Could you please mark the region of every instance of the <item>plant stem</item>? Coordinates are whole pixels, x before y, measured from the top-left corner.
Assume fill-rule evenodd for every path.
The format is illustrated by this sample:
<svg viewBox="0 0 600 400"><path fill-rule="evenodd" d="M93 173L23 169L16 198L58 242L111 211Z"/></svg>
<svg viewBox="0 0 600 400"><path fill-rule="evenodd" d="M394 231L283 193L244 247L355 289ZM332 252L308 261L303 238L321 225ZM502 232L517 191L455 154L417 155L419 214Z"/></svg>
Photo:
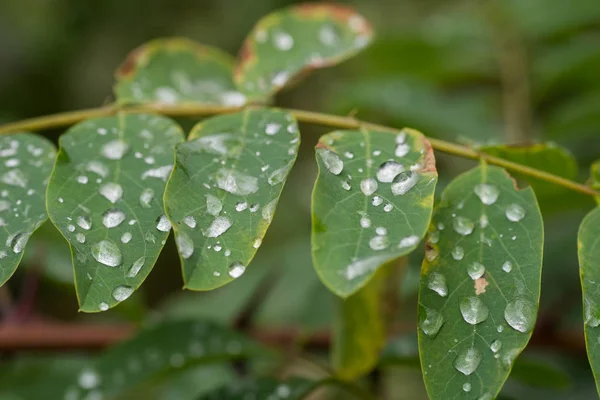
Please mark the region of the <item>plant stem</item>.
<svg viewBox="0 0 600 400"><path fill-rule="evenodd" d="M6 134L21 131L33 131L68 126L90 118L112 115L120 111L129 112L147 112L180 117L185 116L189 117L231 113L241 109L237 107L229 107L186 105L176 106L146 105L127 107L121 107L115 104L106 106L39 117L6 124L0 126L0 134ZM486 154L469 147L438 139L428 138L433 148L438 151L465 158L477 160L483 160L490 164L499 166L515 172L558 185L583 194L600 197L600 192L590 187L553 174L504 159ZM298 121L344 129L356 129L363 127L370 129L397 133L398 129L359 120L355 118L294 109L283 109L295 116Z"/></svg>

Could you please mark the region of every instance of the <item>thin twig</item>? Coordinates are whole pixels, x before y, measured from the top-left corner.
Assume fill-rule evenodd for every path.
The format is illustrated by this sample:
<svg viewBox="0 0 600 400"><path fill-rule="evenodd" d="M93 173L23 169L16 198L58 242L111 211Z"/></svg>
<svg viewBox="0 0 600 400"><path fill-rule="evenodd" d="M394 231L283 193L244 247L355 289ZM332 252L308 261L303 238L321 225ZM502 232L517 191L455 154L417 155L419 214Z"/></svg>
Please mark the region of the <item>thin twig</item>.
<svg viewBox="0 0 600 400"><path fill-rule="evenodd" d="M240 107L225 107L188 105L174 106L146 105L124 108L112 105L97 108L57 114L29 119L7 124L0 126L0 134L4 134L22 131L34 131L71 125L89 118L112 115L119 111L128 112L142 112L157 113L170 116L201 116L230 113L238 111ZM477 160L484 160L490 164L499 166L515 172L558 185L583 194L600 197L600 192L590 187L553 174L504 159L486 154L466 146L453 143L438 139L428 138L433 148L438 151L465 158ZM345 129L356 129L362 127L370 129L388 132L398 132L398 129L359 120L352 117L339 116L296 109L281 109L289 112L302 122Z"/></svg>

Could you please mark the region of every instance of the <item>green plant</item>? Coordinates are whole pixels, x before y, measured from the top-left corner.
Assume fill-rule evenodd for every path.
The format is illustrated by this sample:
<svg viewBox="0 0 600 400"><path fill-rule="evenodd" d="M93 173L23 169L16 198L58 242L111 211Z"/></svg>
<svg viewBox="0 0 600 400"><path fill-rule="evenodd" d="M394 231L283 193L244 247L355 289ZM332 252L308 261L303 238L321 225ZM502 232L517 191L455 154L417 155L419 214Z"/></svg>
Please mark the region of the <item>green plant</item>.
<svg viewBox="0 0 600 400"><path fill-rule="evenodd" d="M7 248L2 254L2 282L8 279L17 267L30 234L46 220L46 213L71 246L80 310L88 312L105 311L125 300L140 286L153 267L172 227L179 251L186 289L210 291L241 277L254 256L273 217L281 191L296 158L300 139L298 121L345 129L324 135L316 147L319 174L313 194L313 265L325 285L340 298L337 305L332 360L335 378L325 378L323 382L339 384L361 397L369 396L359 387L345 383L369 372L377 363L387 334L385 311L382 301L400 265L395 260L414 251L426 235L419 305L419 348L424 379L431 398L459 397L494 398L506 380L518 354L525 348L535 323L539 299L543 238L542 218L534 192L551 191L557 186L598 197L597 167L589 186L543 171L549 160L571 163L568 152L550 145L519 147L496 146L476 148L428 138L416 130L390 128L354 119L299 110L269 108L273 95L311 69L333 65L357 53L373 39L370 24L352 10L340 6L306 5L293 7L265 17L249 34L237 63L221 52L181 39L156 40L134 51L116 73L115 104L95 109L38 118L2 126L2 215ZM252 358L267 353L251 342L215 327L191 323L167 325L113 350L56 386L57 393L116 395L141 380L148 379L191 358L195 362ZM594 289L594 268L598 263L596 209L583 222L580 233L580 254L588 341L600 323ZM438 179L433 150L482 161L480 166L456 178L446 189L434 211L434 191ZM251 387L217 392L214 398L235 398L239 391L278 392L280 397L303 396L318 384L296 379L285 386L263 379ZM77 124L61 137L58 154L45 139L22 132ZM142 354L155 369L133 365L127 378L108 377L116 366ZM195 125L185 141L183 129L167 117L216 115ZM530 182L534 189L520 190L505 169ZM153 350L154 342L170 344ZM591 345L590 361L597 361ZM52 174L48 164L55 159Z"/></svg>

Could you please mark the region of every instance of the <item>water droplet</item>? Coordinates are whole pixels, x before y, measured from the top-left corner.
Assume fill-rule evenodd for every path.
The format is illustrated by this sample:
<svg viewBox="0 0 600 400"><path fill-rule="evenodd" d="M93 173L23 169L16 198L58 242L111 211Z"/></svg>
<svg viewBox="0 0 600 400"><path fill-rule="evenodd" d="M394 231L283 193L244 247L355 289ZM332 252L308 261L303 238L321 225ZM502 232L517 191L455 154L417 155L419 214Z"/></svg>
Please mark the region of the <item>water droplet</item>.
<svg viewBox="0 0 600 400"><path fill-rule="evenodd" d="M281 126L281 124L277 123L269 123L266 125L266 129L265 131L267 135L273 135L277 134L280 130Z"/></svg>
<svg viewBox="0 0 600 400"><path fill-rule="evenodd" d="M360 221L360 226L363 228L369 228L371 225L371 221L369 217L364 213L363 213L361 218Z"/></svg>
<svg viewBox="0 0 600 400"><path fill-rule="evenodd" d="M585 324L589 326L594 328L600 325L600 319L598 315L598 309L596 303L588 296L584 296L584 312Z"/></svg>
<svg viewBox="0 0 600 400"><path fill-rule="evenodd" d="M521 220L525 217L526 212L525 212L524 208L517 204L513 203L507 207L505 214L507 219L513 222L517 222Z"/></svg>
<svg viewBox="0 0 600 400"><path fill-rule="evenodd" d="M118 226L123 222L126 217L122 211L118 209L108 209L103 215L103 221L102 219L103 225L107 228L114 228Z"/></svg>
<svg viewBox="0 0 600 400"><path fill-rule="evenodd" d="M129 149L129 145L122 140L114 140L105 144L102 148L102 155L107 158L113 160L118 160L122 159Z"/></svg>
<svg viewBox="0 0 600 400"><path fill-rule="evenodd" d="M12 169L14 170L10 170L2 175L2 182L3 182L9 185L16 186L24 188L27 186L27 177L21 170L17 169Z"/></svg>
<svg viewBox="0 0 600 400"><path fill-rule="evenodd" d="M420 317L419 326L423 332L427 335L431 337L435 337L444 323L444 319L441 313L436 310L430 308L424 307L424 313L421 313ZM425 316L422 315L425 314Z"/></svg>
<svg viewBox="0 0 600 400"><path fill-rule="evenodd" d="M420 241L419 237L415 235L411 235L406 237L402 239L401 240L398 246L400 248L410 247L415 245Z"/></svg>
<svg viewBox="0 0 600 400"><path fill-rule="evenodd" d="M344 164L340 157L335 153L329 150L320 148L322 149L317 149L317 152L323 163L329 172L335 175L339 175L342 171L344 167Z"/></svg>
<svg viewBox="0 0 600 400"><path fill-rule="evenodd" d="M350 186L349 182L344 180L344 181L341 182L341 186L344 190L348 191L351 190L351 186Z"/></svg>
<svg viewBox="0 0 600 400"><path fill-rule="evenodd" d="M157 178L166 181L170 175L171 172L173 168L173 165L167 165L159 167L152 169L150 169L141 174L141 179L144 180L150 177L151 178Z"/></svg>
<svg viewBox="0 0 600 400"><path fill-rule="evenodd" d="M489 309L483 302L479 297L468 297L462 299L460 303L460 311L465 321L470 324L473 325L479 324L487 319L489 315Z"/></svg>
<svg viewBox="0 0 600 400"><path fill-rule="evenodd" d="M222 168L217 171L215 176L217 187L234 195L245 196L258 192L258 180L257 178L240 172L236 170Z"/></svg>
<svg viewBox="0 0 600 400"><path fill-rule="evenodd" d="M410 151L410 147L408 144L404 143L398 143L395 149L395 156L400 158L406 156Z"/></svg>
<svg viewBox="0 0 600 400"><path fill-rule="evenodd" d="M168 232L171 228L171 224L167 217L163 214L157 219L156 224L156 229L162 232Z"/></svg>
<svg viewBox="0 0 600 400"><path fill-rule="evenodd" d="M471 279L475 280L480 278L484 275L485 271L486 271L485 266L478 262L473 262L468 266L467 271Z"/></svg>
<svg viewBox="0 0 600 400"><path fill-rule="evenodd" d="M504 316L507 323L514 329L520 332L525 333L532 330L534 326L537 312L536 307L532 302L522 299L518 299L508 304L505 309Z"/></svg>
<svg viewBox="0 0 600 400"><path fill-rule="evenodd" d="M393 210L394 206L392 204L388 203L383 207L385 208L383 208L385 212L389 212Z"/></svg>
<svg viewBox="0 0 600 400"><path fill-rule="evenodd" d="M453 227L456 232L461 235L464 236L470 235L473 231L474 227L474 223L469 219L465 217L460 217L460 216L453 219Z"/></svg>
<svg viewBox="0 0 600 400"><path fill-rule="evenodd" d="M470 392L472 387L471 384L472 383L467 382L462 385L462 388L465 393L466 392Z"/></svg>
<svg viewBox="0 0 600 400"><path fill-rule="evenodd" d="M81 388L86 389L92 389L98 386L101 382L101 378L99 374L95 371L87 368L82 370L78 377L78 383Z"/></svg>
<svg viewBox="0 0 600 400"><path fill-rule="evenodd" d="M27 243L30 236L30 233L24 232L19 232L13 236L8 239L7 244L10 244L10 246L12 250L15 254L17 254L21 253L24 249Z"/></svg>
<svg viewBox="0 0 600 400"><path fill-rule="evenodd" d="M77 241L80 243L85 243L86 239L85 235L82 233L77 233L75 236Z"/></svg>
<svg viewBox="0 0 600 400"><path fill-rule="evenodd" d="M387 236L375 236L370 240L369 245L372 250L382 250L388 247L389 245L389 240Z"/></svg>
<svg viewBox="0 0 600 400"><path fill-rule="evenodd" d="M186 216L183 221L189 227L193 229L197 226L197 224L196 219L192 216Z"/></svg>
<svg viewBox="0 0 600 400"><path fill-rule="evenodd" d="M499 333L503 332L504 327L502 325L498 325L497 328L497 332Z"/></svg>
<svg viewBox="0 0 600 400"><path fill-rule="evenodd" d="M262 238L256 238L253 244L253 246L256 250L257 249L261 246L262 242Z"/></svg>
<svg viewBox="0 0 600 400"><path fill-rule="evenodd" d="M428 284L427 283L428 288L435 292L442 297L446 297L448 293L448 289L446 279L441 273L434 272L429 275Z"/></svg>
<svg viewBox="0 0 600 400"><path fill-rule="evenodd" d="M507 273L511 272L512 268L512 263L509 261L505 261L503 265L502 266L502 270L506 272Z"/></svg>
<svg viewBox="0 0 600 400"><path fill-rule="evenodd" d="M283 32L276 32L273 36L274 44L276 48L282 51L287 51L291 50L294 45L294 40L292 36L287 33Z"/></svg>
<svg viewBox="0 0 600 400"><path fill-rule="evenodd" d="M145 188L140 195L139 200L140 205L144 208L150 208L155 195L154 190L150 188Z"/></svg>
<svg viewBox="0 0 600 400"><path fill-rule="evenodd" d="M387 235L387 229L383 227L377 227L376 230L376 234L379 235Z"/></svg>
<svg viewBox="0 0 600 400"><path fill-rule="evenodd" d="M77 178L77 182L81 184L87 184L88 182L88 177L86 176L78 176Z"/></svg>
<svg viewBox="0 0 600 400"><path fill-rule="evenodd" d="M238 278L245 272L245 268L246 268L242 263L238 262L233 262L229 267L229 272L228 270L229 275L233 278Z"/></svg>
<svg viewBox="0 0 600 400"><path fill-rule="evenodd" d="M235 207L236 211L240 212L245 210L249 207L248 206L247 202L243 201L240 201L236 203Z"/></svg>
<svg viewBox="0 0 600 400"><path fill-rule="evenodd" d="M257 211L260 207L260 205L258 204L252 204L251 206L250 204L249 211L253 213Z"/></svg>
<svg viewBox="0 0 600 400"><path fill-rule="evenodd" d="M490 350L495 353L496 353L500 350L502 346L502 342L499 340L495 340L491 343L490 348Z"/></svg>
<svg viewBox="0 0 600 400"><path fill-rule="evenodd" d="M207 193L206 198L206 209L209 214L217 217L222 210L223 206L221 200L215 196Z"/></svg>
<svg viewBox="0 0 600 400"><path fill-rule="evenodd" d="M105 165L99 161L91 161L87 163L86 169L87 171L92 172L98 175L103 178L107 176L109 172L109 168Z"/></svg>
<svg viewBox="0 0 600 400"><path fill-rule="evenodd" d="M139 272L143 266L145 262L145 257L142 256L135 261L133 263L127 273L127 277L132 278L136 276Z"/></svg>
<svg viewBox="0 0 600 400"><path fill-rule="evenodd" d="M344 155L345 157L349 159L353 159L354 158L354 154L352 152L346 151L345 150Z"/></svg>
<svg viewBox="0 0 600 400"><path fill-rule="evenodd" d="M272 186L278 185L282 183L285 179L290 168L290 166L286 166L272 172L269 176L267 180L268 184Z"/></svg>
<svg viewBox="0 0 600 400"><path fill-rule="evenodd" d="M91 252L94 259L98 262L104 265L112 267L116 267L122 264L122 254L117 245L110 240L106 239L92 245Z"/></svg>
<svg viewBox="0 0 600 400"><path fill-rule="evenodd" d="M133 288L129 286L122 285L115 288L112 293L112 297L116 300L119 301L123 301L130 297L134 290Z"/></svg>
<svg viewBox="0 0 600 400"><path fill-rule="evenodd" d="M392 193L396 196L405 194L416 185L419 179L419 175L412 171L404 171L396 176L393 181L391 187Z"/></svg>
<svg viewBox="0 0 600 400"><path fill-rule="evenodd" d="M99 193L112 203L114 204L122 198L123 194L123 190L121 186L117 183L109 182L111 183L106 183L99 187Z"/></svg>
<svg viewBox="0 0 600 400"><path fill-rule="evenodd" d="M369 196L373 194L377 189L378 185L376 180L372 178L368 178L363 180L362 180L360 184L360 188L364 195Z"/></svg>
<svg viewBox="0 0 600 400"><path fill-rule="evenodd" d="M487 205L491 205L495 203L499 196L499 190L496 186L489 184L482 183L474 186L474 192L480 199L483 204Z"/></svg>
<svg viewBox="0 0 600 400"><path fill-rule="evenodd" d="M182 258L187 259L191 257L194 252L194 244L190 236L183 231L179 231L175 237L176 244L179 252Z"/></svg>
<svg viewBox="0 0 600 400"><path fill-rule="evenodd" d="M400 164L392 160L390 160L383 163L378 169L376 176L379 181L383 183L388 183L393 181L396 176L405 171L404 167Z"/></svg>
<svg viewBox="0 0 600 400"><path fill-rule="evenodd" d="M91 219L87 216L79 216L77 219L77 225L83 229L87 230L91 229L92 225L92 223Z"/></svg>
<svg viewBox="0 0 600 400"><path fill-rule="evenodd" d="M100 302L99 304L99 308L101 311L105 311L109 309L109 305L105 302Z"/></svg>
<svg viewBox="0 0 600 400"><path fill-rule="evenodd" d="M74 225L70 224L67 226L67 230L70 232L74 232L76 228L75 227Z"/></svg>
<svg viewBox="0 0 600 400"><path fill-rule="evenodd" d="M121 237L121 242L125 244L126 244L130 242L132 238L132 234L129 232L125 232Z"/></svg>
<svg viewBox="0 0 600 400"><path fill-rule="evenodd" d="M464 256L464 250L462 247L458 246L456 246L452 251L451 253L453 258L458 261L462 260Z"/></svg>
<svg viewBox="0 0 600 400"><path fill-rule="evenodd" d="M202 232L205 237L218 237L225 232L231 227L232 223L228 217L221 216L214 219L211 223L207 229Z"/></svg>
<svg viewBox="0 0 600 400"><path fill-rule="evenodd" d="M428 237L430 243L435 244L439 242L440 234L440 232L438 231L432 231L434 232L430 232Z"/></svg>
<svg viewBox="0 0 600 400"><path fill-rule="evenodd" d="M453 363L454 366L458 371L467 376L471 374L476 370L480 363L482 358L481 353L477 349L473 348L469 348L464 350L459 353Z"/></svg>
<svg viewBox="0 0 600 400"><path fill-rule="evenodd" d="M373 207L374 206L378 206L382 204L383 202L383 201L382 197L378 196L374 196L372 200Z"/></svg>

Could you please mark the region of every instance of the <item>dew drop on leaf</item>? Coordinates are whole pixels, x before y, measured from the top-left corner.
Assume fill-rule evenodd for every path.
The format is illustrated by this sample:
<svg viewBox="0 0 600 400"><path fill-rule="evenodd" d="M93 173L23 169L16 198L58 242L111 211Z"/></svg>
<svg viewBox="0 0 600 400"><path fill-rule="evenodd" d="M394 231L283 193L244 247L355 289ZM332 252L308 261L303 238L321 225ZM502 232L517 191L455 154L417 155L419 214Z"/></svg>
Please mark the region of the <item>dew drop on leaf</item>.
<svg viewBox="0 0 600 400"><path fill-rule="evenodd" d="M125 220L126 216L121 210L117 209L108 209L102 216L102 221L103 225L107 228L114 228L118 226Z"/></svg>
<svg viewBox="0 0 600 400"><path fill-rule="evenodd" d="M462 385L462 388L465 393L466 392L470 392L471 390L471 383L467 382Z"/></svg>
<svg viewBox="0 0 600 400"><path fill-rule="evenodd" d="M481 353L477 349L473 348L465 349L458 354L453 363L454 366L458 371L467 376L471 375L476 370L480 363L482 359Z"/></svg>
<svg viewBox="0 0 600 400"><path fill-rule="evenodd" d="M209 214L214 216L218 216L221 211L223 207L221 200L215 196L210 194L206 194L206 209Z"/></svg>
<svg viewBox="0 0 600 400"><path fill-rule="evenodd" d="M143 256L134 261L132 265L127 273L127 277L131 278L137 276L137 275L143 266L145 262L145 257Z"/></svg>
<svg viewBox="0 0 600 400"><path fill-rule="evenodd" d="M245 268L246 268L242 263L238 262L233 262L229 267L229 272L228 270L229 275L233 278L237 278L241 276L245 272Z"/></svg>
<svg viewBox="0 0 600 400"><path fill-rule="evenodd" d="M339 175L342 171L344 167L344 163L338 155L331 151L326 149L318 149L318 154L325 166L329 172L335 175Z"/></svg>
<svg viewBox="0 0 600 400"><path fill-rule="evenodd" d="M79 216L77 219L77 225L81 228L87 230L91 229L92 225L92 223L91 219L87 216Z"/></svg>
<svg viewBox="0 0 600 400"><path fill-rule="evenodd" d="M441 273L434 272L429 275L427 286L430 289L435 292L442 297L446 297L448 293L448 289L446 279Z"/></svg>
<svg viewBox="0 0 600 400"><path fill-rule="evenodd" d="M467 271L469 276L474 280L481 278L484 274L486 270L484 265L478 262L473 262L468 266Z"/></svg>
<svg viewBox="0 0 600 400"><path fill-rule="evenodd" d="M236 203L235 208L237 212L240 212L245 210L249 207L248 206L247 202L244 201L240 201Z"/></svg>
<svg viewBox="0 0 600 400"><path fill-rule="evenodd" d="M374 196L372 200L372 202L373 206L377 206L376 207L382 204L383 202L383 201L382 197L378 196Z"/></svg>
<svg viewBox="0 0 600 400"><path fill-rule="evenodd" d="M119 301L123 301L130 297L134 290L131 286L120 285L115 288L112 293L112 297L116 300Z"/></svg>
<svg viewBox="0 0 600 400"><path fill-rule="evenodd" d="M194 244L192 240L188 234L182 231L181 231L176 235L175 239L178 250L183 259L187 259L191 257L194 252Z"/></svg>
<svg viewBox="0 0 600 400"><path fill-rule="evenodd" d="M419 175L412 171L404 171L396 176L392 182L391 189L393 195L397 196L406 194L410 190L417 184L419 179Z"/></svg>
<svg viewBox="0 0 600 400"><path fill-rule="evenodd" d="M348 181L344 181L346 180L342 181L341 186L344 190L348 191L351 190L351 186Z"/></svg>
<svg viewBox="0 0 600 400"><path fill-rule="evenodd" d="M171 228L171 223L163 213L157 220L156 225L156 229L162 232L168 232Z"/></svg>
<svg viewBox="0 0 600 400"><path fill-rule="evenodd" d="M155 195L154 190L150 188L145 188L140 195L139 200L140 205L144 208L150 208Z"/></svg>
<svg viewBox="0 0 600 400"><path fill-rule="evenodd" d="M507 273L511 272L512 268L512 263L509 261L505 261L502 266L502 270Z"/></svg>
<svg viewBox="0 0 600 400"><path fill-rule="evenodd" d="M496 353L500 350L502 346L502 342L499 340L495 340L491 343L490 348L490 350L495 353Z"/></svg>
<svg viewBox="0 0 600 400"><path fill-rule="evenodd" d="M383 183L387 183L392 182L397 175L405 171L404 167L400 164L392 160L390 160L383 163L378 169L376 176L379 181Z"/></svg>
<svg viewBox="0 0 600 400"><path fill-rule="evenodd" d="M108 159L113 160L118 160L122 159L129 149L129 145L122 140L114 140L105 144L102 148L102 155Z"/></svg>
<svg viewBox="0 0 600 400"><path fill-rule="evenodd" d="M24 249L27 243L30 236L30 233L25 232L22 232L15 234L9 242L12 250L15 254L17 254L21 253Z"/></svg>
<svg viewBox="0 0 600 400"><path fill-rule="evenodd" d="M360 188L362 192L365 196L369 196L373 194L377 189L378 185L376 180L372 178L367 178L362 180L360 184Z"/></svg>
<svg viewBox="0 0 600 400"><path fill-rule="evenodd" d="M215 175L217 186L221 189L235 195L246 196L258 192L258 180L257 178L232 169L220 168Z"/></svg>
<svg viewBox="0 0 600 400"><path fill-rule="evenodd" d="M205 237L218 237L225 232L231 227L232 223L228 217L221 216L214 219L211 223L207 229L202 232Z"/></svg>
<svg viewBox="0 0 600 400"><path fill-rule="evenodd" d="M375 236L369 241L369 245L372 250L382 250L388 247L389 245L389 240L386 234L382 236L378 235L376 236Z"/></svg>
<svg viewBox="0 0 600 400"><path fill-rule="evenodd" d="M415 245L420 242L420 238L416 235L412 235L401 239L398 246L400 248L410 247Z"/></svg>
<svg viewBox="0 0 600 400"><path fill-rule="evenodd" d="M472 325L478 324L484 321L488 318L489 314L489 309L483 302L479 297L468 297L462 299L460 303L460 311L465 321L466 322Z"/></svg>
<svg viewBox="0 0 600 400"><path fill-rule="evenodd" d="M106 183L99 187L99 193L112 203L114 204L121 199L123 195L123 191L122 187L118 183L110 182L111 183Z"/></svg>
<svg viewBox="0 0 600 400"><path fill-rule="evenodd" d="M185 217L184 217L183 221L189 228L193 229L197 226L197 222L195 218L192 216L187 216Z"/></svg>
<svg viewBox="0 0 600 400"><path fill-rule="evenodd" d="M422 331L427 335L431 337L435 337L444 323L444 319L441 313L434 309L425 307L425 317L423 317L423 313L421 313L421 319L419 322L419 326Z"/></svg>
<svg viewBox="0 0 600 400"><path fill-rule="evenodd" d="M524 208L517 204L513 203L507 207L505 214L507 219L513 222L517 222L522 220L525 216L525 212Z"/></svg>
<svg viewBox="0 0 600 400"><path fill-rule="evenodd" d="M132 238L132 234L130 232L126 232L122 234L121 238L121 242L125 244L129 243L130 242Z"/></svg>
<svg viewBox="0 0 600 400"><path fill-rule="evenodd" d="M534 326L537 312L534 304L528 300L520 299L516 299L515 301L511 302L506 306L504 314L505 321L514 329L520 332L525 333L531 331Z"/></svg>
<svg viewBox="0 0 600 400"><path fill-rule="evenodd" d="M92 245L91 252L94 259L98 262L104 265L112 267L116 267L122 264L122 254L118 246L109 239L106 239Z"/></svg>
<svg viewBox="0 0 600 400"><path fill-rule="evenodd" d="M474 223L469 219L465 217L460 217L460 216L453 219L453 227L455 231L456 232L461 235L464 236L470 235L473 231L474 227Z"/></svg>
<svg viewBox="0 0 600 400"><path fill-rule="evenodd" d="M474 186L474 192L479 198L483 204L487 205L491 205L495 203L499 196L499 190L496 186L489 184L482 183Z"/></svg>

